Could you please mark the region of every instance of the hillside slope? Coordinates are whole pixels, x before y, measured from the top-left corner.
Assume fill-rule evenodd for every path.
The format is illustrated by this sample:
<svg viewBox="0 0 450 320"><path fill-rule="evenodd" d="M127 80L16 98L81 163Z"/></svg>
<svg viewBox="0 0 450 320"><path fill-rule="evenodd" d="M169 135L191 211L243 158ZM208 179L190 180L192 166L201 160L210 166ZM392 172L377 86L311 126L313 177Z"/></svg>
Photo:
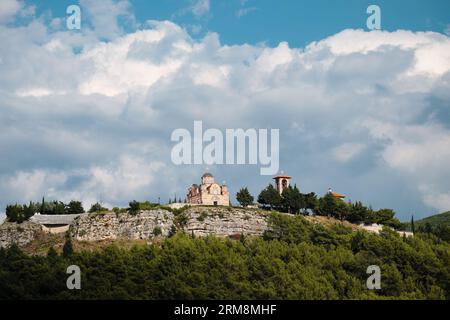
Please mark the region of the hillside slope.
<svg viewBox="0 0 450 320"><path fill-rule="evenodd" d="M416 229L428 223L430 224L432 228L434 228L440 226L449 226L450 228L450 211L434 215L415 221L414 222ZM411 222L407 222L403 224L407 230L411 229Z"/></svg>

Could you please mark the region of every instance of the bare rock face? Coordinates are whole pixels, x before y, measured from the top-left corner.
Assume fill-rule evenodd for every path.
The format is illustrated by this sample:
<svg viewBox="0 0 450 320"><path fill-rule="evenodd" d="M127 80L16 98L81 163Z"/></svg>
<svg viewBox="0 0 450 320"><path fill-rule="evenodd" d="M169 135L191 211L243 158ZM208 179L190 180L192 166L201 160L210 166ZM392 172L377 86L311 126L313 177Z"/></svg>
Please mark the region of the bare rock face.
<svg viewBox="0 0 450 320"><path fill-rule="evenodd" d="M4 223L0 225L0 248L7 248L14 244L18 245L19 247L24 246L34 240L38 233L42 232L42 227L38 224L27 221L20 224L8 222L4 222Z"/></svg>
<svg viewBox="0 0 450 320"><path fill-rule="evenodd" d="M242 235L261 236L268 227L267 220L267 213L259 210L227 207L217 207L195 206L173 213L168 210L161 208L140 212L135 215L128 213L105 212L88 214L83 214L74 219L69 229L70 236L79 241L90 241L113 240L119 239L126 240L151 239L158 237L167 237L174 227L177 231L198 236L214 235L220 237L229 237L238 238ZM23 247L37 237L38 232L42 232L42 225L28 221L20 224L6 222L0 226L0 247L8 247L13 243Z"/></svg>
<svg viewBox="0 0 450 320"><path fill-rule="evenodd" d="M92 241L122 239L151 239L156 236L167 237L171 229L176 225L178 230L197 236L215 235L219 237L225 237L239 235L250 235L261 236L267 228L266 216L263 212L248 209L221 207L192 207L175 215L168 210L160 209L142 211L135 216L128 213L117 213L110 212L82 215L76 219L70 229L70 233L73 238L80 241Z"/></svg>
<svg viewBox="0 0 450 320"><path fill-rule="evenodd" d="M134 216L128 213L119 213L109 212L88 214L78 217L74 222L70 229L70 233L73 238L80 241L95 241L104 240L127 239L131 240L142 239L150 239L156 236L167 236L173 223L173 214L167 210L157 209L158 210L142 211Z"/></svg>
<svg viewBox="0 0 450 320"><path fill-rule="evenodd" d="M185 213L188 219L186 224L184 227L185 232L199 236L206 236L212 234L221 237L226 237L244 234L245 235L261 236L268 227L265 213L257 210L226 207L216 207L212 208L206 207L193 207L188 209Z"/></svg>

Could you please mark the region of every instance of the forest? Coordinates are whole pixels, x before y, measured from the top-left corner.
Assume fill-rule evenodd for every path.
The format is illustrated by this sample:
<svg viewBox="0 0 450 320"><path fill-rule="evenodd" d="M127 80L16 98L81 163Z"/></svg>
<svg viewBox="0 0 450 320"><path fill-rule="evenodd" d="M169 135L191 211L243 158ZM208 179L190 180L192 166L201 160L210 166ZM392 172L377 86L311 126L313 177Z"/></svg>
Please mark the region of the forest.
<svg viewBox="0 0 450 320"><path fill-rule="evenodd" d="M0 250L0 299L450 299L450 243L432 233L419 232L413 237L402 237L387 227L378 235L362 232L354 232L339 224L328 226L310 223L301 215L290 216L271 211L269 219L270 229L261 237L242 237L238 240L222 239L212 236L198 238L179 232L163 240L144 245L137 245L130 249L114 245L93 250L75 251L69 238L60 253L51 248L46 256L27 255L15 246ZM78 265L81 271L81 290L69 290L66 286L66 268L71 265ZM366 272L369 265L378 265L381 270L381 290L367 290L366 281L369 276Z"/></svg>

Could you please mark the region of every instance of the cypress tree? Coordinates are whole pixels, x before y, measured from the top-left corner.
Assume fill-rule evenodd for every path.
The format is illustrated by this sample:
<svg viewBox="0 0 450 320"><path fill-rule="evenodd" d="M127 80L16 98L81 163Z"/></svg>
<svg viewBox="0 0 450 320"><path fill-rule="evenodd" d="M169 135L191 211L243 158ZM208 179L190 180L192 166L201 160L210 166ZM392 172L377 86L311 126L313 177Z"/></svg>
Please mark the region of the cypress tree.
<svg viewBox="0 0 450 320"><path fill-rule="evenodd" d="M63 251L62 253L63 257L67 257L73 254L73 248L70 236L67 236L66 240L63 247Z"/></svg>

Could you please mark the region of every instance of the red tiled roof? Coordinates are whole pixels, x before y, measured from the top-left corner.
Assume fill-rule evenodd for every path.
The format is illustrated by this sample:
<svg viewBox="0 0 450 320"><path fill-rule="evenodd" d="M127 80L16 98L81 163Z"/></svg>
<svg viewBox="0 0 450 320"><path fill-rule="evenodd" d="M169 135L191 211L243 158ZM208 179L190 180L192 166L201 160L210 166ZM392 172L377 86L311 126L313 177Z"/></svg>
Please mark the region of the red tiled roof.
<svg viewBox="0 0 450 320"><path fill-rule="evenodd" d="M345 195L340 194L335 192L331 192L332 195L337 198L345 198Z"/></svg>

